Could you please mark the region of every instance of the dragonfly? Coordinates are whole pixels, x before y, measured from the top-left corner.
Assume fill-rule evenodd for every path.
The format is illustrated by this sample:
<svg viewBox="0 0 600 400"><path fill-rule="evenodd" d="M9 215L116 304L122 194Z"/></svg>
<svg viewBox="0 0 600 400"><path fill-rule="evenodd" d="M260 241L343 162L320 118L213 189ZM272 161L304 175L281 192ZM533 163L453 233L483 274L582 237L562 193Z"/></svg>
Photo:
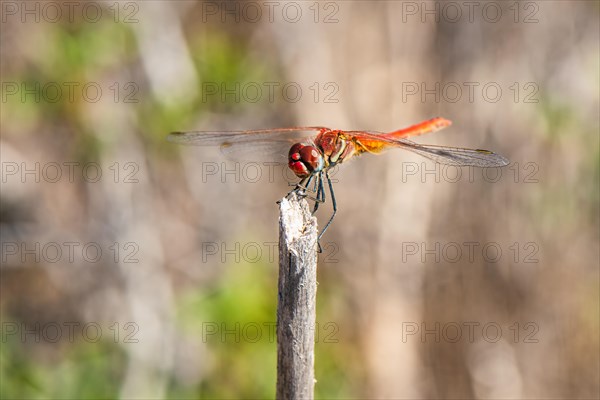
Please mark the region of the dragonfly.
<svg viewBox="0 0 600 400"><path fill-rule="evenodd" d="M233 159L245 158L251 160L264 157L273 161L283 157L290 169L300 180L290 194L294 192L303 197L307 196L307 191L316 193L313 214L326 199L324 183L326 179L332 203L333 213L318 237L318 243L337 213L337 204L329 171L334 167L364 154L379 154L389 149L398 148L410 151L442 164L457 166L490 167L501 167L507 165L508 161L505 157L488 150L419 144L407 139L440 130L451 125L451 121L441 117L436 117L408 127L387 133L372 131L350 131L318 127L296 127L273 129L234 131L194 131L170 133L167 140L178 144L204 146L219 146L222 153Z"/></svg>

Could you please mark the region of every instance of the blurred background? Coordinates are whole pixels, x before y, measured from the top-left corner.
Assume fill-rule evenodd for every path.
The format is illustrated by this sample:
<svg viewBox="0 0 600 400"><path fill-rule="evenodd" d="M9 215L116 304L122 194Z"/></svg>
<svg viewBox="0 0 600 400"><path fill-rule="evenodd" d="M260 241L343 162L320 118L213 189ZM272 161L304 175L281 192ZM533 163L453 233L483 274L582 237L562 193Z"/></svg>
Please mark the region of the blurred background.
<svg viewBox="0 0 600 400"><path fill-rule="evenodd" d="M252 129L318 125L341 129L391 131L440 115L455 122L445 131L417 138L416 142L490 149L506 156L512 163L503 169L445 168L402 150L361 158L333 171L339 212L322 242L317 302L315 395L319 398L488 399L599 398L599 330L600 154L599 147L599 3L594 1L426 2L394 1L196 2L138 1L65 2L1 1L1 299L0 395L7 398L274 398L276 367L275 316L277 296L277 202L296 180L277 160L230 161L214 147L181 147L165 141L168 131ZM316 215L321 227L332 212L328 202Z"/></svg>

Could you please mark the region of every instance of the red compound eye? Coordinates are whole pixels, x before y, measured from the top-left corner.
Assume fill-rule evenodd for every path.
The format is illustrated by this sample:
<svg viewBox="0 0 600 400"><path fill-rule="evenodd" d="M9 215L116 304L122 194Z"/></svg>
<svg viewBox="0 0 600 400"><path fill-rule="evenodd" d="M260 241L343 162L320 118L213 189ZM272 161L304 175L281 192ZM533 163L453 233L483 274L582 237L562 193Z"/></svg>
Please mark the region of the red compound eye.
<svg viewBox="0 0 600 400"><path fill-rule="evenodd" d="M320 156L317 150L312 146L304 146L300 151L301 159L310 171L316 170L319 164L319 160Z"/></svg>
<svg viewBox="0 0 600 400"><path fill-rule="evenodd" d="M293 145L290 149L288 157L288 166L298 177L303 178L308 176L315 171L321 170L323 167L323 159L319 151L313 145L305 145L298 143Z"/></svg>
<svg viewBox="0 0 600 400"><path fill-rule="evenodd" d="M304 146L304 145L300 143L295 143L290 149L288 158L290 162L293 161L298 161L301 159L300 152Z"/></svg>
<svg viewBox="0 0 600 400"><path fill-rule="evenodd" d="M303 159L302 153L306 146L300 143L295 143L290 149L288 157L288 166L298 177L303 178L311 175Z"/></svg>

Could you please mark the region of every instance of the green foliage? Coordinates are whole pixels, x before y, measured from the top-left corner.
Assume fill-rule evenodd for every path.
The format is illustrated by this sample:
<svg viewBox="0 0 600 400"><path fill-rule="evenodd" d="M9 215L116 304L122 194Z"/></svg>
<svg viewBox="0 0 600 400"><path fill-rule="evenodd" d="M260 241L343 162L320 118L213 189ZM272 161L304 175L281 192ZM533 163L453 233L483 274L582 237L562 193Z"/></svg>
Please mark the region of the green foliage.
<svg viewBox="0 0 600 400"><path fill-rule="evenodd" d="M88 399L117 398L120 389L121 379L126 363L126 357L122 349L115 343L107 339L101 339L95 343L80 341L68 344L59 342L55 344L35 343L35 335L25 336L29 340L23 343L20 335L8 335L3 340L0 358L0 397L4 399Z"/></svg>
<svg viewBox="0 0 600 400"><path fill-rule="evenodd" d="M197 123L197 116L207 112L227 113L234 114L239 113L243 107L253 106L253 104L236 98L235 94L223 95L226 91L243 92L240 88L250 85L254 87L266 81L273 81L274 74L264 62L251 56L247 51L242 41L236 41L225 35L214 32L208 36L199 35L189 43L190 49L195 70L198 80L194 96L170 103L166 103L148 93L143 94L144 100L135 106L140 116L139 120L142 131L160 147L164 145L165 132L181 129L192 129ZM261 86L262 90L267 91L266 87ZM262 98L268 97L263 94Z"/></svg>
<svg viewBox="0 0 600 400"><path fill-rule="evenodd" d="M276 370L276 349L275 324L277 289L276 274L264 265L256 264L237 264L230 267L218 286L209 293L202 291L191 293L183 298L178 318L182 326L183 332L200 339L209 349L211 363L209 367L208 375L204 377L198 390L198 395L203 398L237 398L241 396L256 398L274 397Z"/></svg>

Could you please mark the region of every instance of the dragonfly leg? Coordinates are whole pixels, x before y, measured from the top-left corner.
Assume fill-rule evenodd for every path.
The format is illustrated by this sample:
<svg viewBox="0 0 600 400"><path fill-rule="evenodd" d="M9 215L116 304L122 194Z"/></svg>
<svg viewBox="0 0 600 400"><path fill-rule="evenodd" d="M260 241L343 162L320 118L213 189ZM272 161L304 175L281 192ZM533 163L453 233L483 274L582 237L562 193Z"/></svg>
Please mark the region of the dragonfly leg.
<svg viewBox="0 0 600 400"><path fill-rule="evenodd" d="M308 188L313 177L311 174L310 176L302 179L301 181L294 185L294 189L291 190L286 197L290 195L291 193L295 193L299 196L302 197L306 197L306 190L311 191Z"/></svg>
<svg viewBox="0 0 600 400"><path fill-rule="evenodd" d="M309 183L310 185L310 181L312 177L313 176L308 176L310 177L304 178L299 182L296 184L288 184L291 186L296 186L291 191L286 194L285 198L288 198L292 193L296 193L299 198L302 198L307 197L306 190ZM279 204L281 200L279 200L275 203Z"/></svg>
<svg viewBox="0 0 600 400"><path fill-rule="evenodd" d="M308 177L300 181L293 190L288 193L288 197L292 193L297 193L298 196L305 197L315 201L315 204L312 212L313 216L321 203L325 202L326 196L322 178L323 171L319 171L319 174L312 174ZM331 193L334 206L334 213L317 239L318 250L317 248L318 253L322 253L322 247L320 243L320 239L323 234L332 221L336 211L335 198L333 194L332 184L327 172L324 172L328 181L329 187ZM311 192L316 192L316 197L312 197L305 192L310 191L309 187L313 178L316 178Z"/></svg>
<svg viewBox="0 0 600 400"><path fill-rule="evenodd" d="M299 198L307 198L315 202L316 207L313 211L313 215L317 208L318 208L317 204L324 201L324 190L322 186L321 180L321 175L313 174L306 178L303 178L300 182L296 184L294 189L288 193L287 197L292 193L296 193ZM312 190L310 187L311 182L316 176ZM307 191L311 193L316 193L316 197L308 194L307 195Z"/></svg>
<svg viewBox="0 0 600 400"><path fill-rule="evenodd" d="M312 191L315 192L318 190L318 184L321 177L320 175L316 177L318 178L316 179L315 180L315 181Z"/></svg>
<svg viewBox="0 0 600 400"><path fill-rule="evenodd" d="M323 185L322 172L319 172L317 179L315 182L315 185L318 186L317 193L316 195L314 208L312 214L314 215L316 212L320 204L321 203L325 202L325 191Z"/></svg>
<svg viewBox="0 0 600 400"><path fill-rule="evenodd" d="M335 197L332 183L327 171L326 170L325 174L328 183L329 189L331 196L333 209L333 213L330 218L329 220L321 232L318 237L319 242L321 238L332 222L337 212L337 206ZM319 246L320 248L320 243Z"/></svg>

